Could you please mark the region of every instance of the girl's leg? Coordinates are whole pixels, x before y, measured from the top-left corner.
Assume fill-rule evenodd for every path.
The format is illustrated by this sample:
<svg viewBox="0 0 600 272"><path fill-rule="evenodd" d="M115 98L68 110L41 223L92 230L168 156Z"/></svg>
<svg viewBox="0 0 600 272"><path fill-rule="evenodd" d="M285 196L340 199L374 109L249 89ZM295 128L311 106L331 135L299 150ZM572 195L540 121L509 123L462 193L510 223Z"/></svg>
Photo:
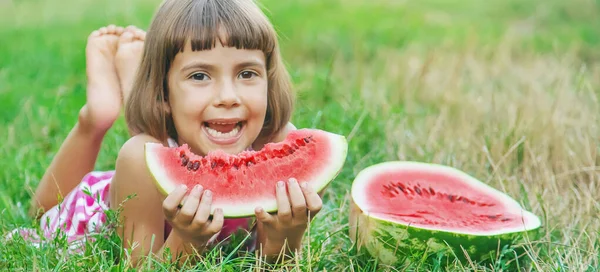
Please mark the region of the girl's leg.
<svg viewBox="0 0 600 272"><path fill-rule="evenodd" d="M87 101L80 111L78 121L62 144L45 173L37 188L31 204L32 215L39 216L39 211L44 212L57 204L59 199L75 188L86 174L93 170L102 141L105 134L119 116L122 105L121 90L114 63L115 54L118 48L118 39L125 29L111 25L92 32L88 38L86 49Z"/></svg>
<svg viewBox="0 0 600 272"><path fill-rule="evenodd" d="M120 86L123 94L124 104L126 103L131 92L136 72L141 62L146 32L133 26L128 26L120 37L118 45L118 48L115 59L115 66L120 82Z"/></svg>

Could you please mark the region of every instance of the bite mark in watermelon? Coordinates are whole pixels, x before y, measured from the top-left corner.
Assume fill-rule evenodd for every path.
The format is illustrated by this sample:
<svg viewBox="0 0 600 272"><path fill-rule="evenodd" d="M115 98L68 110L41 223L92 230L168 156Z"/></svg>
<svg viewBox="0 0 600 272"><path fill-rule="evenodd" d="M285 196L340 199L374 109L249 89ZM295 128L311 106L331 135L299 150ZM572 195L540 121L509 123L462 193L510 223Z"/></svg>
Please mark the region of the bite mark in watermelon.
<svg viewBox="0 0 600 272"><path fill-rule="evenodd" d="M464 259L464 249L471 260L484 260L490 258L499 247L510 244L527 233L540 227L541 223L538 217L532 213L523 209L514 199L461 171L451 167L434 164L398 161L382 163L368 167L358 174L352 185L352 207L350 213L350 237L360 247L365 246L369 253L379 258L383 263L392 264L408 259L415 254L420 258L425 254L444 254Z"/></svg>
<svg viewBox="0 0 600 272"><path fill-rule="evenodd" d="M205 156L200 156L192 153L187 145L171 148L155 143L146 143L145 148L146 163L159 189L163 194L168 195L180 184L186 184L190 189L197 184L214 193L211 213L217 208L221 208L225 217L241 217L252 216L256 207L261 206L269 213L277 210L275 187L278 181L288 181L290 177L297 179L299 183L306 182L316 191L322 191L339 173L345 161L347 153L347 142L344 136L316 129L301 129L290 132L283 142L266 144L260 151L244 151L236 155L231 155L219 150L210 153Z"/></svg>

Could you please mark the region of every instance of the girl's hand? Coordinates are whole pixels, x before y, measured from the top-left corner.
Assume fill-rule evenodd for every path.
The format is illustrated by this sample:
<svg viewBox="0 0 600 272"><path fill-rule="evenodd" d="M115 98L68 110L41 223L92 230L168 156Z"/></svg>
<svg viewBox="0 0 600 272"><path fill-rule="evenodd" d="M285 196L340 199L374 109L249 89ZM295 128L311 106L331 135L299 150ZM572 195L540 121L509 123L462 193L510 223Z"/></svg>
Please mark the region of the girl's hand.
<svg viewBox="0 0 600 272"><path fill-rule="evenodd" d="M213 220L209 220L212 201L212 196L211 192L207 190L203 192L202 186L198 185L194 187L179 210L178 208L187 191L187 187L182 185L169 194L163 202L163 212L167 221L171 224L173 230L183 241L192 243L196 247L204 247L212 237L221 230L224 222L223 214L221 209L215 209Z"/></svg>
<svg viewBox="0 0 600 272"><path fill-rule="evenodd" d="M276 193L278 209L277 215L272 215L264 211L263 207L257 207L255 212L258 223L263 225L262 227L265 237L265 249L272 247L277 254L287 239L287 244L294 250L300 247L302 237L310 221L322 209L322 201L319 195L304 181L300 186L297 181L293 178L289 180L287 190L284 181L277 182Z"/></svg>

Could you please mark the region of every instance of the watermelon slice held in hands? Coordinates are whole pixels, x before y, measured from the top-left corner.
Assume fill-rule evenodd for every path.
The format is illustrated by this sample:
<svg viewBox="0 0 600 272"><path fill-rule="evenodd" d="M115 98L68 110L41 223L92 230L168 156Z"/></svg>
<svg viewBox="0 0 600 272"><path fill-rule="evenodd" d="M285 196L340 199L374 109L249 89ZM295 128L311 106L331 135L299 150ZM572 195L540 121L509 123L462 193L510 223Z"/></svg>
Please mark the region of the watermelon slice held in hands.
<svg viewBox="0 0 600 272"><path fill-rule="evenodd" d="M307 182L315 191L321 191L337 176L345 162L347 151L347 141L343 136L316 129L301 129L290 132L283 142L266 144L263 149L258 151L245 151L233 156L221 151L210 152L207 156L200 156L192 153L187 145L171 148L155 143L146 143L145 148L146 163L160 191L166 196L181 184L185 184L190 188L198 184L213 192L212 214L215 208L222 208L225 218L253 216L255 207L260 206L270 213L277 210L275 191L277 181L286 181L290 178L294 178L301 182Z"/></svg>
<svg viewBox="0 0 600 272"><path fill-rule="evenodd" d="M420 261L429 256L436 258L440 256L450 257L455 256L460 260L467 260L465 253L469 255L468 259L478 262L493 259L503 247L528 236L532 236L541 225L539 218L531 212L525 210L514 199L467 174L457 169L441 165L416 162L391 161L370 166L361 171L354 180L351 191L352 201L350 216L350 238L356 242L359 248L365 247L369 253L379 258L383 263L390 264L400 263L415 258Z"/></svg>

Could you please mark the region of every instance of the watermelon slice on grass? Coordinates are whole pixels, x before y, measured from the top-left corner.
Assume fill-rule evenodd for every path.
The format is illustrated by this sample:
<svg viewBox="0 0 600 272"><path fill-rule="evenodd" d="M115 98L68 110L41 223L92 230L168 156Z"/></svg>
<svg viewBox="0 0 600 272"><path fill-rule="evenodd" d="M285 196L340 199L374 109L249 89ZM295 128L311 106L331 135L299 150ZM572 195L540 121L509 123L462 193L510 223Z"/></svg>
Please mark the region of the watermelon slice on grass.
<svg viewBox="0 0 600 272"><path fill-rule="evenodd" d="M462 171L446 166L425 163L392 161L370 166L359 173L353 182L351 195L352 201L350 216L350 237L357 245L359 249L364 246L370 254L377 257L384 264L395 264L415 258L420 259L429 255L434 258L440 255L447 257L456 257L460 260L470 260L476 262L490 260L505 246L509 246L535 232L541 225L539 218L532 213L523 209L517 201L505 194L483 183Z"/></svg>
<svg viewBox="0 0 600 272"><path fill-rule="evenodd" d="M344 136L317 129L301 129L290 132L283 142L266 144L263 149L256 151L245 151L233 156L222 151L211 152L205 156L194 155L186 144L175 148L166 147L157 143L146 143L145 148L146 164L160 191L166 196L181 184L185 184L190 188L198 184L213 192L212 214L216 208L221 208L225 217L231 218L253 216L255 207L260 206L270 213L277 210L275 190L277 181L286 181L290 178L294 178L301 182L307 182L315 191L321 191L337 176L344 164L347 154L347 142Z"/></svg>

